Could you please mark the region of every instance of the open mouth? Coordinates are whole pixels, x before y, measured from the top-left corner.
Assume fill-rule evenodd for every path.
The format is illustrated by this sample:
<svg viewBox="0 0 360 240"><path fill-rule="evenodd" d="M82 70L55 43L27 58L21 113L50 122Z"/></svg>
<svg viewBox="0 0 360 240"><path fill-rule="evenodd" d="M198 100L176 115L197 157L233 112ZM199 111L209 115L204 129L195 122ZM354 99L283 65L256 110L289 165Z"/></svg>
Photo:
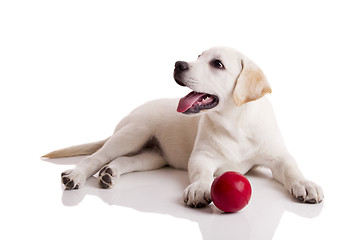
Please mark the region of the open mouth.
<svg viewBox="0 0 360 240"><path fill-rule="evenodd" d="M180 99L178 106L177 111L185 114L198 113L202 110L209 109L211 109L217 106L219 102L219 100L217 96L205 93L201 93L193 91L184 97Z"/></svg>

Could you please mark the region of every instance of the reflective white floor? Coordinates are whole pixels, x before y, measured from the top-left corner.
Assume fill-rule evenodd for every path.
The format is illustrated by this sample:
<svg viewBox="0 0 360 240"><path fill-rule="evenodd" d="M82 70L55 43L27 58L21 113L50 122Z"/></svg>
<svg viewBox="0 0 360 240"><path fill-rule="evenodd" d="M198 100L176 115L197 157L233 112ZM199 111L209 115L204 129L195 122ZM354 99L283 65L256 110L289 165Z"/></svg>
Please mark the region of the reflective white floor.
<svg viewBox="0 0 360 240"><path fill-rule="evenodd" d="M169 168L146 172L140 172L123 175L119 183L112 189L105 190L98 187L96 178L92 177L82 189L71 191L65 191L60 185L60 172L68 168L67 164L74 164L82 157L65 159L38 161L43 170L56 170L54 175L45 174L49 181L41 183L41 176L37 175L28 179L28 184L34 187L25 192L17 191L16 195L25 197L16 200L18 205L12 203L13 211L19 213L11 219L25 228L25 232L16 228L9 233L8 229L4 229L8 236L23 236L29 234L42 238L44 233L55 240L69 235L79 235L84 239L88 237L101 236L112 237L117 235L126 239L137 239L153 237L160 239L182 239L186 237L190 239L268 239L284 237L284 239L300 239L307 235L306 229L298 231L294 237L290 229L281 226L296 225L300 229L307 225L320 224L312 219L320 218L326 202L317 205L301 204L292 199L282 186L271 178L271 173L265 169L257 169L250 172L247 176L252 185L253 193L250 204L241 211L233 214L225 214L220 211L212 204L208 207L201 209L194 209L186 207L182 201L182 192L189 183L186 171L177 170ZM312 236L323 236L317 232L311 232ZM53 228L54 232L48 230Z"/></svg>
<svg viewBox="0 0 360 240"><path fill-rule="evenodd" d="M96 178L92 178L85 188L76 193L69 191L63 191L62 201L65 206L73 206L81 204L85 197L89 195L96 196L106 203L110 205L120 206L130 208L147 213L166 214L175 217L189 220L198 224L199 231L204 239L269 239L273 236L284 212L288 211L302 217L309 218L317 217L321 212L323 204L317 205L311 205L299 204L291 199L281 186L270 178L268 174L254 171L248 175L253 188L253 194L250 205L240 212L235 214L224 214L220 211L212 204L208 208L200 209L192 209L185 206L182 201L182 192L189 183L187 175L187 172L167 168L156 171L146 172L125 175L114 189L110 190L99 190L97 186Z"/></svg>
<svg viewBox="0 0 360 240"><path fill-rule="evenodd" d="M315 205L300 204L292 200L280 185L272 179L269 171L253 171L247 175L252 184L253 194L250 204L240 212L233 214L225 214L220 211L212 204L209 207L201 209L194 209L186 207L182 201L182 192L189 183L188 179L187 172L169 168L159 169L161 170L128 174L123 176L118 184L112 190L103 190L98 188L96 177L92 177L84 188L77 191L64 191L62 197L62 202L64 206L77 206L83 204L88 196L95 196L100 199L106 204L134 209L141 212L170 215L177 218L186 219L198 224L199 232L204 239L239 239L240 235L242 239L269 239L274 235L284 212L288 211L305 218L313 218L318 216L321 212L323 204Z"/></svg>
<svg viewBox="0 0 360 240"><path fill-rule="evenodd" d="M186 171L165 168L153 171L131 173L122 176L119 183L112 189L99 189L96 177L90 178L82 189L66 192L60 184L60 173L77 163L82 157L41 161L38 156L42 145L33 144L28 146L22 144L24 151L16 152L17 145L9 146L5 151L18 154L7 154L3 166L1 177L3 185L0 202L2 218L6 219L1 226L1 235L6 239L22 239L27 238L46 239L107 239L111 238L132 239L301 239L322 239L326 238L349 239L359 239L358 224L355 220L360 213L358 203L359 193L356 189L356 167L350 168L343 167L330 159L326 169L321 169L317 174L325 193L325 199L323 203L316 205L298 203L275 181L271 177L271 173L266 169L256 169L246 175L251 183L253 192L250 204L238 213L225 214L215 208L213 204L203 209L194 209L186 207L182 201L182 192L189 183ZM347 158L349 163L357 159Z"/></svg>

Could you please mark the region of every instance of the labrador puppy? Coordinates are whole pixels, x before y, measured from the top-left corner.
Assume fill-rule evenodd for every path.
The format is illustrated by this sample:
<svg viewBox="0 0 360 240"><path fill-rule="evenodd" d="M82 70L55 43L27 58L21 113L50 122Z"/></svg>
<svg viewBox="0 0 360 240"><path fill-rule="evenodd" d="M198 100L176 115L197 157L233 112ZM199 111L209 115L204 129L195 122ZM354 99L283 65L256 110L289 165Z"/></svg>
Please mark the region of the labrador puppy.
<svg viewBox="0 0 360 240"><path fill-rule="evenodd" d="M174 78L179 85L189 87L192 91L182 99L162 99L149 102L135 109L118 124L112 136L106 140L67 148L52 152L42 157L53 158L87 155L75 168L62 173L62 181L66 189L76 189L82 186L86 180L100 170L98 180L101 188L111 188L118 180L121 175L130 172L152 170L168 165L175 168L188 170L191 184L185 189L183 196L185 204L192 207L203 207L211 202L210 190L214 177L231 170L246 174L252 167L260 165L270 168L275 179L279 182L296 198L302 202L311 203L320 203L323 199L323 191L318 185L304 178L294 159L287 150L280 133L270 102L264 96L272 91L269 83L260 68L246 56L231 48L216 47L203 52L196 61L190 62L179 61L175 63Z"/></svg>

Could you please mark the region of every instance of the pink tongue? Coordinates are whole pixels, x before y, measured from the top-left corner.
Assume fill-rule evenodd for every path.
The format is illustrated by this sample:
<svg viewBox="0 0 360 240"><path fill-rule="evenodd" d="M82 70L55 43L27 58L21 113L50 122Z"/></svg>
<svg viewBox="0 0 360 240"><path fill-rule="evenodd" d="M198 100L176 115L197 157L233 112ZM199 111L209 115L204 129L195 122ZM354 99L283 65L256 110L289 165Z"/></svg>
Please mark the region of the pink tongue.
<svg viewBox="0 0 360 240"><path fill-rule="evenodd" d="M193 92L195 91L191 92L187 95L184 97L180 99L177 110L178 112L182 113L186 111L190 108L191 108L194 103L198 102L199 99L205 95L207 94L203 93Z"/></svg>

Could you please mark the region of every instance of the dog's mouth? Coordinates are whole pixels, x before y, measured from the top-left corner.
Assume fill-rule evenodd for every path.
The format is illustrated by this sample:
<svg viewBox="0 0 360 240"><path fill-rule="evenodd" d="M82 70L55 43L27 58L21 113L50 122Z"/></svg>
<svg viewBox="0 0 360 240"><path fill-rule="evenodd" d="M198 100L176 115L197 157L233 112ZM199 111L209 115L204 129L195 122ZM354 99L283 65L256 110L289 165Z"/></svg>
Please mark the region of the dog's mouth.
<svg viewBox="0 0 360 240"><path fill-rule="evenodd" d="M219 102L219 100L217 96L206 93L201 93L193 91L184 97L180 99L177 110L178 112L186 114L198 113L202 110L206 110L211 109L217 106Z"/></svg>

